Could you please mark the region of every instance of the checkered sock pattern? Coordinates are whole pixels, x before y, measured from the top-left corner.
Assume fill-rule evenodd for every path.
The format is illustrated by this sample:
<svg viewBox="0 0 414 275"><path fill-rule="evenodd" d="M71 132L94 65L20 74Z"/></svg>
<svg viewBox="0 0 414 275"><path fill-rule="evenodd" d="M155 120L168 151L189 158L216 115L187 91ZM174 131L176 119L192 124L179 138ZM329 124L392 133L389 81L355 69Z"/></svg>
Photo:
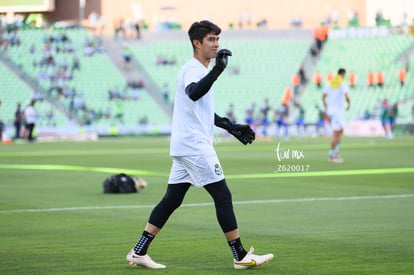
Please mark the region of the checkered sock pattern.
<svg viewBox="0 0 414 275"><path fill-rule="evenodd" d="M134 252L138 255L140 255L142 256L147 254L147 250L151 242L155 237L154 235L146 231L144 231L141 236L134 248Z"/></svg>
<svg viewBox="0 0 414 275"><path fill-rule="evenodd" d="M243 246L241 243L240 237L236 239L231 241L228 241L228 243L232 252L233 256L236 261L240 261L246 256L247 252L243 247Z"/></svg>

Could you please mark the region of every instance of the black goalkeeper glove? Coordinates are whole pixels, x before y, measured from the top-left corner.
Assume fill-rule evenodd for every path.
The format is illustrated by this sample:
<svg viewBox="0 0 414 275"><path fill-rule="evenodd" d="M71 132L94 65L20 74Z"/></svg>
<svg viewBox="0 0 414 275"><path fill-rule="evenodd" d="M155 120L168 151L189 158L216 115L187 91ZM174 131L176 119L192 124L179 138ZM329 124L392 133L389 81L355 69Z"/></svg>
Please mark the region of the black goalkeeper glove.
<svg viewBox="0 0 414 275"><path fill-rule="evenodd" d="M230 130L228 130L229 133L236 137L239 141L245 145L250 144L255 140L255 133L251 128L249 125L235 124L233 124Z"/></svg>
<svg viewBox="0 0 414 275"><path fill-rule="evenodd" d="M229 119L225 117L221 117L216 114L215 115L215 125L226 130L231 134L234 136L241 142L245 145L250 144L255 140L255 132L251 129L249 125L235 124L232 123Z"/></svg>
<svg viewBox="0 0 414 275"><path fill-rule="evenodd" d="M227 66L228 62L228 56L232 56L232 52L230 50L226 49L222 49L218 51L215 60L215 64L212 70L211 69L211 74L214 80L216 80L218 77L224 70Z"/></svg>

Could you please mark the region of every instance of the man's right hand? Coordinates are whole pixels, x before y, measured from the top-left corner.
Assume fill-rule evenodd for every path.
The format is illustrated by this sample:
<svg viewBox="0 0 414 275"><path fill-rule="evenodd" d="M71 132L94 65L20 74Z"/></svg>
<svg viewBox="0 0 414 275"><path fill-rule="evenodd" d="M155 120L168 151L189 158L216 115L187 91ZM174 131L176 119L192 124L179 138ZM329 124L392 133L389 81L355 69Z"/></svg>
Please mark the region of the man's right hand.
<svg viewBox="0 0 414 275"><path fill-rule="evenodd" d="M212 75L214 80L216 80L221 73L223 72L226 67L228 63L228 56L232 56L232 52L230 50L226 49L222 49L218 51L215 60L215 64L212 70Z"/></svg>
<svg viewBox="0 0 414 275"><path fill-rule="evenodd" d="M223 70L225 69L228 63L228 56L232 56L232 52L230 50L226 49L223 49L219 50L216 56L215 62L216 60L215 66Z"/></svg>

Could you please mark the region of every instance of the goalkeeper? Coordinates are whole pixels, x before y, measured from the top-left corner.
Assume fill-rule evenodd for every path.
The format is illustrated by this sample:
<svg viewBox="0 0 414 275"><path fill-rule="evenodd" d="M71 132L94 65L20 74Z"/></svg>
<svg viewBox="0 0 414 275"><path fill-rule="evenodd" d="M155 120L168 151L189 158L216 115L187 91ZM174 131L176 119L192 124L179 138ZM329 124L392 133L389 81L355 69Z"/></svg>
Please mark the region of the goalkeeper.
<svg viewBox="0 0 414 275"><path fill-rule="evenodd" d="M227 118L221 117L214 113L212 85L217 79L227 66L228 57L232 55L231 51L225 49L219 50L219 36L221 29L216 25L208 21L194 22L188 32L193 49L193 57L185 63L178 74L174 105L171 140L170 145L170 154L173 158L172 166L165 195L152 211L144 230L135 246L127 255L127 260L130 265L141 266L154 269L165 268L165 265L157 263L148 256L147 251L151 242L163 227L173 212L181 205L186 193L191 186L202 187L210 194L214 201L217 219L227 241L233 256L233 268L238 269L246 269L260 266L269 262L273 259L273 254L259 255L253 254L253 247L247 252L241 242L233 206L231 193L226 183L222 169L213 145L213 131L214 125L225 129L245 145L253 143L256 133L247 125L232 124ZM210 59L215 58L215 63L209 71ZM205 255L200 251L200 263Z"/></svg>

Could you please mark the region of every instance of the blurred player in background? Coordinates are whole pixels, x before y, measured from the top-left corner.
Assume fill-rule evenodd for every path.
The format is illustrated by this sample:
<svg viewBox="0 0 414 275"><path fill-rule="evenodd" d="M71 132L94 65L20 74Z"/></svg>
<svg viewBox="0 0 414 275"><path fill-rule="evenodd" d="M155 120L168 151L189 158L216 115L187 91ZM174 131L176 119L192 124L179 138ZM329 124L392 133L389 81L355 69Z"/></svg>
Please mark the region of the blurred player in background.
<svg viewBox="0 0 414 275"><path fill-rule="evenodd" d="M37 119L38 119L38 114L35 108L35 106L36 100L31 100L31 101L26 107L24 111L24 119L25 123L26 137L29 142L33 142L35 138L34 138L33 134Z"/></svg>
<svg viewBox="0 0 414 275"><path fill-rule="evenodd" d="M226 130L244 144L252 143L256 135L248 125L233 124L229 119L217 115L214 111L214 99L211 87L226 67L228 62L228 56L232 55L230 51L225 49L219 50L219 35L222 29L208 21L194 22L188 32L194 53L192 58L183 65L178 75L173 115L172 130L170 145L170 155L174 158L165 195L153 210L142 234L135 246L126 257L129 264L154 269L159 269L167 267L153 261L147 253L148 247L157 234L163 227L173 212L181 205L186 193L191 186L202 187L209 193L214 200L217 218L234 258L233 265L234 269L246 269L260 266L274 259L272 254L260 255L253 254L253 247L249 252L245 250L241 242L235 215L233 209L232 196L227 184L219 161L213 145L213 127L217 126ZM215 58L215 63L212 69L208 70L211 58Z"/></svg>
<svg viewBox="0 0 414 275"><path fill-rule="evenodd" d="M2 120L1 121L1 116L0 119L0 141L2 141L3 132L5 127L5 126ZM0 106L1 108L1 104L2 102L0 97L0 99Z"/></svg>
<svg viewBox="0 0 414 275"><path fill-rule="evenodd" d="M343 133L343 131L345 120L345 110L350 110L350 105L349 88L347 84L344 80L345 79L346 69L340 68L337 74L331 81L327 83L323 91L322 101L325 108L326 114L329 116L331 128L333 132L333 135L330 143L331 147L329 153L329 162L339 163L343 162L339 154L339 147ZM345 107L344 101L348 104Z"/></svg>

